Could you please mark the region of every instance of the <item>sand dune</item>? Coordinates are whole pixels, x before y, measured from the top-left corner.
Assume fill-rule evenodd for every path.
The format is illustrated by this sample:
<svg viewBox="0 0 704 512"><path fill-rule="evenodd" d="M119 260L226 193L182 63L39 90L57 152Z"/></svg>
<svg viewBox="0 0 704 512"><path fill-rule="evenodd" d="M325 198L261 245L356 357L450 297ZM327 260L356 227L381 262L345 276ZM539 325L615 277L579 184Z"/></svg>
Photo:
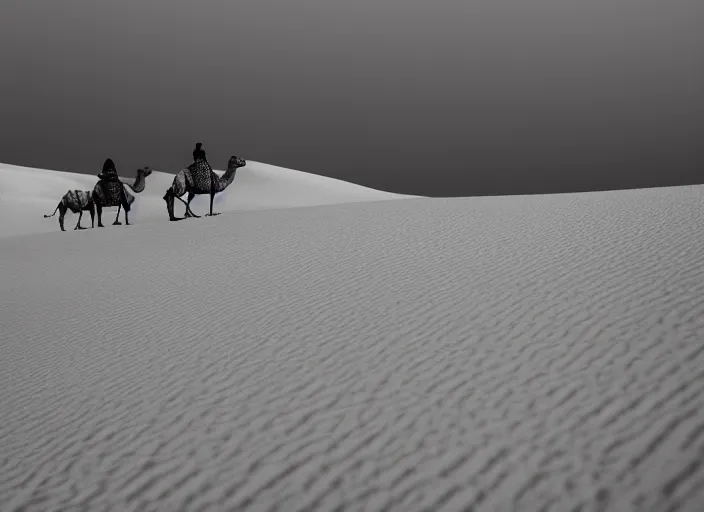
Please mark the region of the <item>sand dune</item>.
<svg viewBox="0 0 704 512"><path fill-rule="evenodd" d="M402 511L521 510L699 511L704 498L704 186L526 197L400 200L223 214L219 217L3 239L0 245L0 412L0 502L3 510L161 510Z"/></svg>
<svg viewBox="0 0 704 512"><path fill-rule="evenodd" d="M239 169L232 185L222 193L215 196L215 209L220 212L228 212L336 204L361 201L381 200L411 197L379 191L343 181L285 168L249 161L246 167ZM70 189L91 190L97 181L97 176L0 164L0 238L11 236L53 232L59 229L57 218L44 219L43 215L52 213L62 196ZM137 196L130 217L132 223L168 222L165 203L162 198L173 179L173 174L155 171L147 179L145 190ZM207 212L209 208L209 198L199 195L192 203L194 211L198 214ZM136 172L135 168L132 172L123 172L123 181L133 183ZM78 217L68 213L66 227L73 229ZM109 208L106 215L112 223L118 208ZM176 200L177 215L183 215L183 204ZM82 224L90 227L90 216L86 213L83 218L88 221Z"/></svg>

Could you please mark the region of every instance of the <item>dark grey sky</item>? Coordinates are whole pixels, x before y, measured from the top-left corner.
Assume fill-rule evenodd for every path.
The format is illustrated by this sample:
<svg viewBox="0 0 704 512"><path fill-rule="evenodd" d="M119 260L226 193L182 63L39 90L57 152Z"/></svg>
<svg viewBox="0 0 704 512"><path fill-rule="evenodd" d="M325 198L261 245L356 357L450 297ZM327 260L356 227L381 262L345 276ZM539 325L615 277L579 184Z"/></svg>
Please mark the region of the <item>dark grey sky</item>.
<svg viewBox="0 0 704 512"><path fill-rule="evenodd" d="M221 169L232 155L335 177L386 190L427 195L469 195L570 191L704 182L704 2L700 0L186 0L0 0L0 158L2 162L97 174L105 158L112 157L123 175L143 165L174 172L190 162L194 142L202 141L212 164Z"/></svg>

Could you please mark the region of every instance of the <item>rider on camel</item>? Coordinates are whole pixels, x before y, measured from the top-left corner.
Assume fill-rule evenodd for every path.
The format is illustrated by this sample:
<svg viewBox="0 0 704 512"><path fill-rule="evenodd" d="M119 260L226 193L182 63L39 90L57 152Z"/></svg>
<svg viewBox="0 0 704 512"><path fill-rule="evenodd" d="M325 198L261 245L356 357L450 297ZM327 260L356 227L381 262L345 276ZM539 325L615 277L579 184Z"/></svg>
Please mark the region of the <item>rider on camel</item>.
<svg viewBox="0 0 704 512"><path fill-rule="evenodd" d="M207 162L205 150L203 149L202 148L202 143L198 142L197 144L196 142L196 147L193 152L193 158L194 162L199 160L203 160Z"/></svg>
<svg viewBox="0 0 704 512"><path fill-rule="evenodd" d="M117 172L116 167L112 159L107 158L103 165L102 172L97 175L100 180L109 181L120 181Z"/></svg>
<svg viewBox="0 0 704 512"><path fill-rule="evenodd" d="M102 172L97 175L101 182L113 182L122 183L117 173L116 167L112 159L108 158L103 165ZM120 186L121 196L121 200L122 206L125 211L130 211L130 207L127 201L127 198L124 190L124 186Z"/></svg>

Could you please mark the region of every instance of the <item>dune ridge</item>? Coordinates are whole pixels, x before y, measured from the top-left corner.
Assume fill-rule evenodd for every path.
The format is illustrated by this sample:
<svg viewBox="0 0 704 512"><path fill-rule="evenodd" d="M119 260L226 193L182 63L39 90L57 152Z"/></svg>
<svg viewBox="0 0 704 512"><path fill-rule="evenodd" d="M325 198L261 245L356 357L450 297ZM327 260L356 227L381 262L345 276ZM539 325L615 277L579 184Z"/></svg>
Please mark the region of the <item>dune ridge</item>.
<svg viewBox="0 0 704 512"><path fill-rule="evenodd" d="M696 511L704 498L704 237L703 186L577 194L385 201L223 214L217 218L89 231L73 236L59 232L3 239L0 245L0 412L0 510L274 510L297 511L366 510L422 511L523 510Z"/></svg>
<svg viewBox="0 0 704 512"><path fill-rule="evenodd" d="M379 191L344 181L249 160L246 166L239 169L233 182L225 191L216 195L214 205L218 212L228 212L259 210L394 199L414 197ZM52 232L58 230L57 218L44 219L43 214L51 214L62 197L69 190L92 190L98 179L96 175L90 175L17 166L0 163L0 239L12 236L21 236ZM168 222L168 216L163 198L165 192L171 185L174 175L155 169L147 179L144 192L135 195L136 199L130 214L130 222L135 224L159 222ZM209 197L197 196L192 203L195 214L202 214L209 210ZM120 172L123 182L132 183L137 169L128 170L121 168ZM68 213L65 229L73 229L78 217ZM118 208L106 208L106 218L113 220ZM85 212L82 225L90 227L90 217ZM182 215L183 204L176 200L177 215ZM216 174L223 175L223 170L215 170Z"/></svg>

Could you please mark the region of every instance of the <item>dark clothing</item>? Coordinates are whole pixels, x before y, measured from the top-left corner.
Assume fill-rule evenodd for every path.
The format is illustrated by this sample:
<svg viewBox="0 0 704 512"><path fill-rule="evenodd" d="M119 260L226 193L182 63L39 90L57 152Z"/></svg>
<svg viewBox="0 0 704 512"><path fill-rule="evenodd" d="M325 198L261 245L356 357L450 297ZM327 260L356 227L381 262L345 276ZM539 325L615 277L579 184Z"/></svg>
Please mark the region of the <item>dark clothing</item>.
<svg viewBox="0 0 704 512"><path fill-rule="evenodd" d="M97 175L100 180L109 181L120 181L117 172L116 167L113 161L108 158L104 163L103 168L101 173Z"/></svg>
<svg viewBox="0 0 704 512"><path fill-rule="evenodd" d="M110 174L106 175L101 173L97 175L101 181L115 182L119 182L120 181L119 177L115 174L116 175Z"/></svg>
<svg viewBox="0 0 704 512"><path fill-rule="evenodd" d="M103 191L103 193L106 198L113 196L113 194L119 193L121 206L126 212L130 211L130 206L128 203L124 188L118 175L115 164L111 159L107 159L104 163L103 168L101 173L97 175L100 181Z"/></svg>
<svg viewBox="0 0 704 512"><path fill-rule="evenodd" d="M198 193L209 193L211 190L213 185L212 174L212 169L207 160L201 158L195 161L191 164L188 167L187 179L191 187L201 192Z"/></svg>
<svg viewBox="0 0 704 512"><path fill-rule="evenodd" d="M206 160L206 157L205 150L202 149L202 145L201 143L197 143L195 148L193 152L193 158L194 162L200 160Z"/></svg>
<svg viewBox="0 0 704 512"><path fill-rule="evenodd" d="M193 153L193 163L188 166L189 171L187 180L188 180L190 186L200 191L199 193L206 193L210 192L213 186L212 176L211 178L212 169L206 158L205 150L202 149L202 143L197 143Z"/></svg>

